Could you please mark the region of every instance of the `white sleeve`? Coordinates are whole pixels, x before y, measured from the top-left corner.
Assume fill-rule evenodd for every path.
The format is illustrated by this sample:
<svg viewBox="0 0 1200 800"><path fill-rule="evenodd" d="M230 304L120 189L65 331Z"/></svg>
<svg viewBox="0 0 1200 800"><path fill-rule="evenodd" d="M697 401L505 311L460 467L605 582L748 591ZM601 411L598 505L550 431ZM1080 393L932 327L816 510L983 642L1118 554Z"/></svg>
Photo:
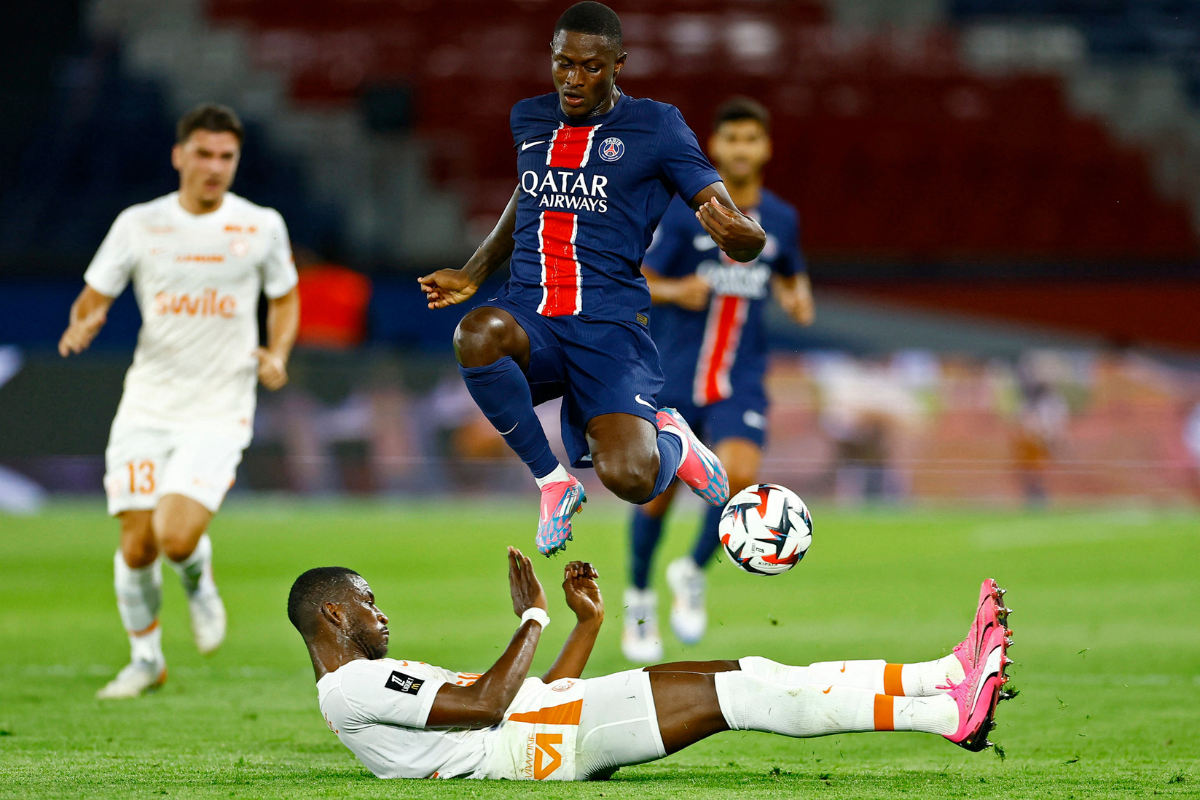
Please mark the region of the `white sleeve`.
<svg viewBox="0 0 1200 800"><path fill-rule="evenodd" d="M121 213L114 222L93 258L84 275L85 282L96 291L109 297L118 297L130 281L136 260L132 242L132 224L127 211Z"/></svg>
<svg viewBox="0 0 1200 800"><path fill-rule="evenodd" d="M268 298L275 299L284 296L297 285L298 279L286 225L281 215L271 210L276 222L267 233L269 239L265 256L260 268L264 292Z"/></svg>
<svg viewBox="0 0 1200 800"><path fill-rule="evenodd" d="M424 729L435 698L444 681L438 678L426 678L392 665L375 663L368 669L356 670L354 674L342 679L341 689L346 702L355 707L361 719L366 722L392 725L420 730Z"/></svg>

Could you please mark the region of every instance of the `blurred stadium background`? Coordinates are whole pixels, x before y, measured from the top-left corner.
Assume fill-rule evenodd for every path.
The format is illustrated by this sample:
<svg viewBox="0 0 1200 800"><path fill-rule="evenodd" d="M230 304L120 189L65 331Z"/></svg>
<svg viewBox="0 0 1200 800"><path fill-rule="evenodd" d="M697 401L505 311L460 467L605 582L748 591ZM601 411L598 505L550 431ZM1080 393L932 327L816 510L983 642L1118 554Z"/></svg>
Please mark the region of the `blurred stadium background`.
<svg viewBox="0 0 1200 800"><path fill-rule="evenodd" d="M731 94L753 95L773 110L775 149L767 185L798 206L817 300L817 324L803 331L772 319L772 433L763 477L840 501L1073 504L1120 500L1184 505L1200 499L1200 6L1187 0L612 0L624 23L630 62L619 83L627 92L676 104L704 141L714 106ZM435 267L459 266L497 216L515 184L507 113L514 100L550 91L546 40L564 2L521 0L60 0L26 4L4 54L0 237L0 507L29 512L55 494L100 492L104 445L140 320L127 292L90 353L66 363L53 352L87 262L120 209L176 188L168 156L176 116L200 100L228 102L248 121L249 139L234 191L284 213L301 268L304 321L288 389L261 396L256 438L243 463L235 492L420 495L453 487L495 492L529 485L524 469L475 410L455 370L449 340L461 311L427 312L414 277Z"/></svg>

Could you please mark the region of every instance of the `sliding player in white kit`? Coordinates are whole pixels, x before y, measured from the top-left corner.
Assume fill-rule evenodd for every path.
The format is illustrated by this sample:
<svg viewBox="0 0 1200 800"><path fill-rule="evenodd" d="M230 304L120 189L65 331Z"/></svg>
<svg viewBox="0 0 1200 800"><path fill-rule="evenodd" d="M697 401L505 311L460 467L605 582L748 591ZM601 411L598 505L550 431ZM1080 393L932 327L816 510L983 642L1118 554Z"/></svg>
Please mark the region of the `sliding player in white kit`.
<svg viewBox="0 0 1200 800"><path fill-rule="evenodd" d="M212 576L212 545L205 531L232 484L243 452L251 440L257 380L273 391L287 383L286 366L299 321L297 279L284 220L275 210L258 206L228 191L237 169L245 131L232 109L204 104L181 118L171 161L180 174L180 190L121 212L85 273L86 286L71 309L70 323L58 346L63 357L86 349L100 330L115 299L132 280L143 322L107 447L105 483L109 513L120 519L121 542L113 563L119 611L131 643L131 663L97 693L100 698L134 697L163 683L167 674L158 619L161 597L160 553L179 575L188 599L195 644L202 653L212 653L225 639L226 613ZM268 298L267 347L259 347L257 311L260 293Z"/></svg>
<svg viewBox="0 0 1200 800"><path fill-rule="evenodd" d="M971 751L986 749L997 703L1014 693L1004 689L1009 612L1001 603L1003 592L991 579L984 581L969 635L947 656L918 664L888 664L881 660L826 662L794 667L763 658L664 664L581 680L605 614L595 569L586 562L572 562L564 568L563 590L576 621L551 669L540 679L527 674L548 619L546 597L529 560L511 546L508 550L510 594L520 625L501 657L483 674L455 672L418 661L387 658L390 632L368 584L357 572L337 566L308 570L294 582L288 597L288 617L305 641L314 669L320 709L330 730L379 778L493 778L523 780L587 780L608 778L621 767L656 760L726 730L756 730L800 738L861 731L916 731L940 735Z"/></svg>

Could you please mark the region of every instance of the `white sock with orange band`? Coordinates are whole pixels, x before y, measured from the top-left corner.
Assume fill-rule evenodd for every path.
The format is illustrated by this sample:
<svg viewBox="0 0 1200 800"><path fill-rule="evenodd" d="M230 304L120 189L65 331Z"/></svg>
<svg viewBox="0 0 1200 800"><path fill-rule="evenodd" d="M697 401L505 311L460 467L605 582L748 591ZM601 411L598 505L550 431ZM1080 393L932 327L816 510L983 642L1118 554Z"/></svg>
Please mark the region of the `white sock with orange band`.
<svg viewBox="0 0 1200 800"><path fill-rule="evenodd" d="M953 733L959 725L957 704L951 697L944 695L918 698L896 697L844 686L786 686L768 681L743 671L717 672L714 677L718 701L723 717L731 730L752 730L775 733L800 738L854 732L877 731L917 731L943 735Z"/></svg>
<svg viewBox="0 0 1200 800"><path fill-rule="evenodd" d="M742 670L772 682L788 686L827 685L856 688L893 696L924 697L947 693L949 682L959 683L965 676L957 658L952 654L938 660L911 664L891 664L881 660L855 660L832 662L820 662L805 666L790 666L760 657L746 657L739 660Z"/></svg>
<svg viewBox="0 0 1200 800"><path fill-rule="evenodd" d="M158 623L158 615L161 604L162 590L161 562L157 560L149 566L134 569L128 566L119 549L114 557L114 586L117 597L119 614L130 639L132 659L160 663L163 659L161 647L161 630Z"/></svg>

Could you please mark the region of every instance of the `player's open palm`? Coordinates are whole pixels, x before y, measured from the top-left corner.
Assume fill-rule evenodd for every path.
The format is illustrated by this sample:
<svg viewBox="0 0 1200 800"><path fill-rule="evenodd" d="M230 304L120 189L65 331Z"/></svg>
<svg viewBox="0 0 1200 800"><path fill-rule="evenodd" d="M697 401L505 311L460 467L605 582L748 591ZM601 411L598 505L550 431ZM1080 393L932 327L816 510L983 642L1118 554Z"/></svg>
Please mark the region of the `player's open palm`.
<svg viewBox="0 0 1200 800"><path fill-rule="evenodd" d="M548 604L542 587L535 574L530 560L517 549L509 546L508 551L510 589L515 615L520 616L529 609L534 607L546 610Z"/></svg>
<svg viewBox="0 0 1200 800"><path fill-rule="evenodd" d="M567 604L580 622L603 619L604 611L602 598L597 582L598 572L591 563L574 561L565 566L563 587Z"/></svg>
<svg viewBox="0 0 1200 800"><path fill-rule="evenodd" d="M478 288L468 275L466 270L454 269L443 269L417 279L425 293L429 309L442 308L463 302L475 294Z"/></svg>

